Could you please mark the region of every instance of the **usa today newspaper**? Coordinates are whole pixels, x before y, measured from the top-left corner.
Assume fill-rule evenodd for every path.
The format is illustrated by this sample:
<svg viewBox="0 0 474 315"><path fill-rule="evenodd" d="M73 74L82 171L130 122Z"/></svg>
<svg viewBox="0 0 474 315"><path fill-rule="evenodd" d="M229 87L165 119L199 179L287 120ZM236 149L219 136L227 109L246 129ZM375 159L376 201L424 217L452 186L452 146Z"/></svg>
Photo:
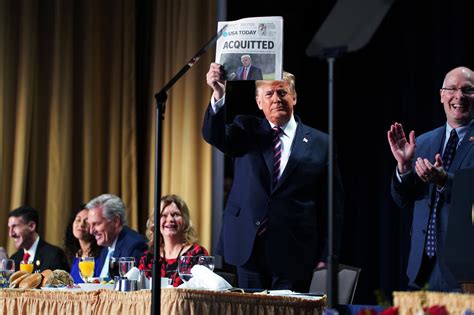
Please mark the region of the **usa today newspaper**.
<svg viewBox="0 0 474 315"><path fill-rule="evenodd" d="M215 62L224 66L226 80L278 80L282 79L283 67L283 18L280 16L269 16L267 17L254 17L231 21L219 21L217 29L221 30L226 24L227 26L217 41L216 46L216 57Z"/></svg>

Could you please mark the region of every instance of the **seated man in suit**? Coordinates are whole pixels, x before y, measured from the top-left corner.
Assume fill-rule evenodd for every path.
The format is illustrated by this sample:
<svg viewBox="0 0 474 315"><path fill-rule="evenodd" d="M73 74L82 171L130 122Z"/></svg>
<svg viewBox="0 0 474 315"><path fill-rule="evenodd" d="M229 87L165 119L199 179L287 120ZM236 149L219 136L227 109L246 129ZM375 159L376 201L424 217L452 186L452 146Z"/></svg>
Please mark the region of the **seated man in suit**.
<svg viewBox="0 0 474 315"><path fill-rule="evenodd" d="M9 236L15 241L15 247L19 250L11 257L15 262L15 267L18 271L21 260L33 264L33 271L42 271L46 269L61 269L69 271L69 266L64 251L58 247L48 243L39 237L37 230L39 223L39 217L37 209L27 206L22 206L10 212L8 220Z"/></svg>
<svg viewBox="0 0 474 315"><path fill-rule="evenodd" d="M139 260L147 248L147 239L142 235L126 226L125 205L119 197L109 194L103 194L89 201L85 208L89 209L88 216L88 222L90 226L90 233L95 236L98 245L104 247L99 256L99 261L105 261L99 277L105 278L109 276L109 265L110 257L135 257L135 265L138 266Z"/></svg>

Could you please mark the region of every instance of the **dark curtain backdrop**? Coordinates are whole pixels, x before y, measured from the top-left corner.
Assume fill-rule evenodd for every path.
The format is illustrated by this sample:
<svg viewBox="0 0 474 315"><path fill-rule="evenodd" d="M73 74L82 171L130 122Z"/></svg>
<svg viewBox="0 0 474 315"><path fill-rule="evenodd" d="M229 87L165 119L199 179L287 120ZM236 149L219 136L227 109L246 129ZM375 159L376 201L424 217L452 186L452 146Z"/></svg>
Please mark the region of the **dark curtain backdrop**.
<svg viewBox="0 0 474 315"><path fill-rule="evenodd" d="M368 45L359 51L348 54L336 60L334 89L335 121L335 140L345 188L345 220L342 251L339 262L362 267L362 272L354 303L377 303L377 290L390 301L392 291L406 289L405 269L409 248L410 212L398 209L392 201L389 190L390 178L396 164L391 154L385 134L393 121L402 122L406 129L414 129L417 135L441 125L445 122L444 112L439 100L439 92L445 73L456 66L464 65L474 69L474 42L472 38L472 1L461 0L443 1L417 1L401 0L394 3ZM327 81L328 69L326 61L305 56L305 49L336 1L323 0L315 1L289 1L277 7L271 0L251 1L228 1L228 20L254 16L284 16L284 69L297 75L298 104L295 111L305 123L327 132Z"/></svg>

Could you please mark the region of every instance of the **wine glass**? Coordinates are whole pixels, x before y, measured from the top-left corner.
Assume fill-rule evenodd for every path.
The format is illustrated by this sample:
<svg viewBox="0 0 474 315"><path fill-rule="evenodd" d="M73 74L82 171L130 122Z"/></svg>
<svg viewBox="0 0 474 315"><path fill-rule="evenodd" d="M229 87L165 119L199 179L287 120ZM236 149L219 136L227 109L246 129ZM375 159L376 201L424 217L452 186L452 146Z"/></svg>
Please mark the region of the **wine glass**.
<svg viewBox="0 0 474 315"><path fill-rule="evenodd" d="M127 273L134 267L135 263L135 258L133 257L120 257L119 260L119 273L122 278L124 278Z"/></svg>
<svg viewBox="0 0 474 315"><path fill-rule="evenodd" d="M214 270L215 264L215 257L213 256L199 256L198 260L198 264L206 267L212 271Z"/></svg>
<svg viewBox="0 0 474 315"><path fill-rule="evenodd" d="M0 288L4 286L4 288L9 286L9 279L11 275L15 272L15 264L14 260L10 259L2 259L0 262Z"/></svg>
<svg viewBox="0 0 474 315"><path fill-rule="evenodd" d="M94 272L95 262L93 257L80 257L78 267L79 265L79 272L82 279L85 283L89 283L94 274Z"/></svg>
<svg viewBox="0 0 474 315"><path fill-rule="evenodd" d="M192 272L191 271L192 267L198 263L199 256L180 256L178 259L178 273L181 279L185 282L189 281L193 276Z"/></svg>

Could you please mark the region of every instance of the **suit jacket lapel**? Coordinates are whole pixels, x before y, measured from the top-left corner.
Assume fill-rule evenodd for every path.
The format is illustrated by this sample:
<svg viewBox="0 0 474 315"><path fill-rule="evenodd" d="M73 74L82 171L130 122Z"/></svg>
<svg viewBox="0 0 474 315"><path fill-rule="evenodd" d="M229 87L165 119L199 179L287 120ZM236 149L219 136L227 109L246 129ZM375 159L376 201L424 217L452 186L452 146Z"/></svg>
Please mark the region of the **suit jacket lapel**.
<svg viewBox="0 0 474 315"><path fill-rule="evenodd" d="M43 260L45 260L45 258L43 256L44 250L43 248L45 244L41 237L40 238L36 249L35 256L33 260L34 268L35 271L37 267L39 270L43 264ZM39 264L36 263L39 261Z"/></svg>
<svg viewBox="0 0 474 315"><path fill-rule="evenodd" d="M422 153L424 155L420 157L422 158L426 158L433 162L434 164L434 159L436 154L439 153L442 155L441 148L442 150L442 145L445 139L445 135L446 129L444 128L439 128L439 129L435 131L435 135L434 136L430 138L430 142L427 154Z"/></svg>
<svg viewBox="0 0 474 315"><path fill-rule="evenodd" d="M117 257L121 257L123 256L121 252L122 248L123 239L125 232L125 230L128 228L125 226L123 226L122 229L119 234L117 241L115 245L114 251L112 254L112 256Z"/></svg>
<svg viewBox="0 0 474 315"><path fill-rule="evenodd" d="M470 141L471 137L474 137L474 122L471 122L470 127L456 151L454 158L450 167L450 171L453 172L453 171L458 169L469 151L474 145L474 141Z"/></svg>
<svg viewBox="0 0 474 315"><path fill-rule="evenodd" d="M260 126L257 131L257 142L261 152L263 160L267 167L269 178L268 182L271 188L271 176L273 169L273 152L271 134L271 129L269 124L266 119L261 119Z"/></svg>

